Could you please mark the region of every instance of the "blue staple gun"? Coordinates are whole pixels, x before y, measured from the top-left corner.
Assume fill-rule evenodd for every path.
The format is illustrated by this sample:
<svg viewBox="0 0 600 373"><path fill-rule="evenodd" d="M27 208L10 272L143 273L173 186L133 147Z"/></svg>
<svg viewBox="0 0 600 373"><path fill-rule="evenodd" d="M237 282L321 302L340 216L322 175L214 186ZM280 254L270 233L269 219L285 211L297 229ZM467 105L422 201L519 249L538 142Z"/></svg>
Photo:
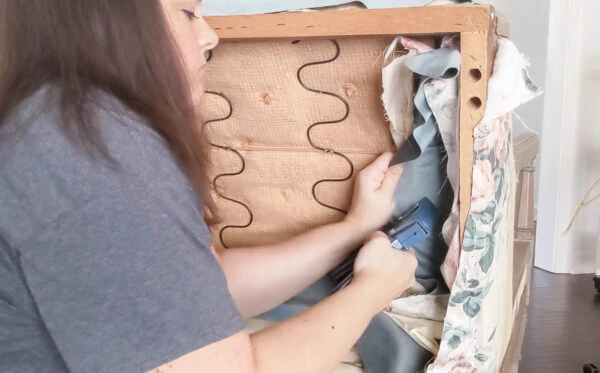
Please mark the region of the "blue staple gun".
<svg viewBox="0 0 600 373"><path fill-rule="evenodd" d="M393 247L400 250L404 250L421 242L429 236L432 231L438 214L438 210L429 199L424 198L398 218L394 223L387 233Z"/></svg>
<svg viewBox="0 0 600 373"><path fill-rule="evenodd" d="M392 247L399 250L405 250L421 242L430 236L434 225L438 215L438 210L429 199L423 198L388 226L385 231L390 239ZM352 281L353 275L352 270L357 253L355 253L330 272L329 276L332 280L335 286L333 293L345 287Z"/></svg>

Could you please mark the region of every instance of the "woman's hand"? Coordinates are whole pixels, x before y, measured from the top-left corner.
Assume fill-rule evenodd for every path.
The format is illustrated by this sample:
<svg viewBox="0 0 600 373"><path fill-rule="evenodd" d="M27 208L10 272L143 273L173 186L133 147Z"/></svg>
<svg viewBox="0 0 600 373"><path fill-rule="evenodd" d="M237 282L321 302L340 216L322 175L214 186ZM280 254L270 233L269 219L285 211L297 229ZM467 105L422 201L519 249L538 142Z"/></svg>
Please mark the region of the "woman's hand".
<svg viewBox="0 0 600 373"><path fill-rule="evenodd" d="M393 197L396 186L402 174L402 168L400 165L388 166L394 154L388 152L379 157L357 175L354 187L353 198L350 209L345 219L348 223L353 224L356 229L363 233L364 237L381 228L388 222L394 209L394 201Z"/></svg>
<svg viewBox="0 0 600 373"><path fill-rule="evenodd" d="M403 292L414 284L415 280L415 271L418 263L415 255L412 249L405 251L398 250L393 248L388 237L383 232L374 232L359 252L354 265L354 282L366 284L371 288L376 302L377 307L384 308L393 300L401 296Z"/></svg>

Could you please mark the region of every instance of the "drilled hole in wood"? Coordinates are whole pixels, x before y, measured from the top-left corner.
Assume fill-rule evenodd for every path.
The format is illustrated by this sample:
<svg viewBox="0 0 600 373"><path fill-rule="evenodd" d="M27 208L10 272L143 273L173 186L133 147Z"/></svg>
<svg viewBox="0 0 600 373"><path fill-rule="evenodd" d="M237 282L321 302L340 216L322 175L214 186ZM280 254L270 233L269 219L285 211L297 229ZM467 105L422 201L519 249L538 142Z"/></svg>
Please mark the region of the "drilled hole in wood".
<svg viewBox="0 0 600 373"><path fill-rule="evenodd" d="M480 69L474 68L476 69L471 69L469 73L471 77L474 81L477 81L481 80L482 76L482 73Z"/></svg>
<svg viewBox="0 0 600 373"><path fill-rule="evenodd" d="M480 109L482 105L482 101L481 100L479 97L471 97L469 100L469 104L470 108L474 110L478 110Z"/></svg>

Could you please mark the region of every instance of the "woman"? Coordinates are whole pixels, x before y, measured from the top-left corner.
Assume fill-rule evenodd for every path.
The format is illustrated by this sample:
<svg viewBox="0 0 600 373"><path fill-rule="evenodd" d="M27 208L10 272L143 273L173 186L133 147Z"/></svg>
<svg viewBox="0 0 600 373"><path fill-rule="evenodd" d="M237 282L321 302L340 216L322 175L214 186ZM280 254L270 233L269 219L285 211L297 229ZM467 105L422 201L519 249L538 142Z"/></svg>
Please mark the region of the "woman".
<svg viewBox="0 0 600 373"><path fill-rule="evenodd" d="M205 145L196 131L194 104L202 100L205 54L217 45L217 37L201 17L201 3L193 0L57 0L33 1L5 0L1 3L0 142L0 364L3 372L235 372L330 372L357 340L373 316L414 282L415 255L394 251L384 234L371 234L386 222L392 211L392 195L401 170L387 167L391 154L381 156L358 176L350 212L342 222L319 228L279 244L248 249L233 249L217 255L212 249L202 207L214 218L214 207L207 187ZM349 286L305 312L250 336L243 330L243 319L257 315L285 301L330 270L369 236L355 263L356 278Z"/></svg>

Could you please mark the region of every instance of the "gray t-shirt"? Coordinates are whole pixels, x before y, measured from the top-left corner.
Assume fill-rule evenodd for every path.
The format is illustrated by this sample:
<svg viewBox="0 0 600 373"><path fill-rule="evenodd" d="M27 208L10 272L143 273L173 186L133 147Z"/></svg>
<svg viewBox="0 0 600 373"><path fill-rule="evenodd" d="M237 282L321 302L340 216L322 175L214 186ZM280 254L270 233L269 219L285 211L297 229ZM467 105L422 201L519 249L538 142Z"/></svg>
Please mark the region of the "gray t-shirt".
<svg viewBox="0 0 600 373"><path fill-rule="evenodd" d="M41 97L48 91L42 90L23 103L0 128L0 371L5 373L124 372L144 372L241 331L243 323L228 291L224 273L209 249L210 236L194 191L161 137L112 99L101 99L103 109L94 110L102 137L118 166L89 156L79 146L74 146L57 126L56 105L41 105Z"/></svg>

